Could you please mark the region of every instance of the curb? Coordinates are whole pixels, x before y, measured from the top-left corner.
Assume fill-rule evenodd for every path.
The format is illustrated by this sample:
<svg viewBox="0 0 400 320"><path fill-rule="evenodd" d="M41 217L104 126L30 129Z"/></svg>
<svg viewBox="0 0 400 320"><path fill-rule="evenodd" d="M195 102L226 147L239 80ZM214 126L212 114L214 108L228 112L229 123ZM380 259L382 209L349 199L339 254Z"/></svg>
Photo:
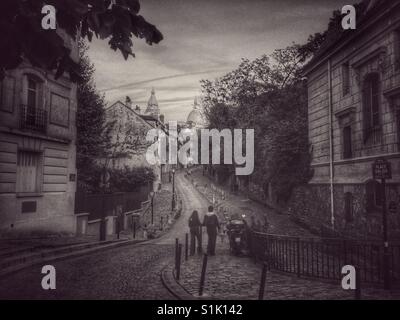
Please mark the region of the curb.
<svg viewBox="0 0 400 320"><path fill-rule="evenodd" d="M197 297L189 293L176 279L173 271L173 267L167 265L161 272L160 276L163 284L166 289L175 297L179 300L208 300L211 298L207 297Z"/></svg>
<svg viewBox="0 0 400 320"><path fill-rule="evenodd" d="M71 258L82 256L104 250L109 249L125 246L133 244L139 244L147 240L127 240L125 241L118 241L118 242L105 245L101 245L91 248L85 250L81 250L65 254L57 255L52 257L48 257L41 259L34 260L21 264L0 270L0 278L4 277L30 267L38 265L45 263L65 260Z"/></svg>

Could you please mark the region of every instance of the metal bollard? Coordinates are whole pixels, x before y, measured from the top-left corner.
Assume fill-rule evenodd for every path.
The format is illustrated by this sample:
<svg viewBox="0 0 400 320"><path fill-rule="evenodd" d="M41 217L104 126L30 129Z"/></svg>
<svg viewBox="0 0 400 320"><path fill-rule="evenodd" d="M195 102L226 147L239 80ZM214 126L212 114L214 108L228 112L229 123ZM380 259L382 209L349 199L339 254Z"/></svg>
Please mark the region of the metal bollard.
<svg viewBox="0 0 400 320"><path fill-rule="evenodd" d="M185 235L185 261L189 260L188 259L189 247L189 235L187 232Z"/></svg>
<svg viewBox="0 0 400 320"><path fill-rule="evenodd" d="M177 265L176 274L176 280L180 280L181 263L182 246L182 244L179 244L178 247Z"/></svg>
<svg viewBox="0 0 400 320"><path fill-rule="evenodd" d="M205 277L207 267L208 255L206 254L204 254L203 259L202 269L201 274L199 290L199 296L202 296L203 294L204 289Z"/></svg>
<svg viewBox="0 0 400 320"><path fill-rule="evenodd" d="M266 262L265 264L264 262L261 276L261 280L260 284L258 300L263 300L265 288L266 277L267 273L267 267L268 269Z"/></svg>
<svg viewBox="0 0 400 320"><path fill-rule="evenodd" d="M359 268L356 267L355 270L355 274L356 280L355 278L356 286L356 287L354 291L355 295L355 300L361 300L361 288L360 283Z"/></svg>
<svg viewBox="0 0 400 320"><path fill-rule="evenodd" d="M175 240L175 270L177 270L177 268L178 262L177 264L178 256L179 240L177 237Z"/></svg>
<svg viewBox="0 0 400 320"><path fill-rule="evenodd" d="M297 273L297 277L300 277L301 273L300 264L300 241L298 237L296 240L296 263Z"/></svg>

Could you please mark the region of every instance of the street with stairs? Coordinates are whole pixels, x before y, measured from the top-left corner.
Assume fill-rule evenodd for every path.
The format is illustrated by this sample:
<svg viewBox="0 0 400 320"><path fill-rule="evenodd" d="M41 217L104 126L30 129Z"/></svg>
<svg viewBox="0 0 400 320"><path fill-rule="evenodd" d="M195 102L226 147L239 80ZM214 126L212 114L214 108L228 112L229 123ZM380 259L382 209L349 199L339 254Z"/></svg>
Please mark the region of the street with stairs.
<svg viewBox="0 0 400 320"><path fill-rule="evenodd" d="M181 173L176 175L176 187L182 201L183 208L181 217L175 222L167 233L156 239L97 249L89 248L78 256L65 256L53 261L49 259L18 271L0 277L0 299L107 299L164 300L197 298L202 260L202 255L190 256L187 261L182 255L181 277L178 282L174 275L175 238L179 239L180 243L185 243L185 235L188 231L188 218L193 210L198 210L201 221L210 203L210 193L205 192L204 183L206 178L198 172L188 177ZM214 299L257 299L262 265L256 264L248 257L237 257L230 254L227 240L218 239L216 256L209 257L204 292L204 297ZM354 293L342 289L340 283L327 283L268 271L264 299L354 299ZM267 215L271 231L302 236L308 232L290 221L286 217L258 205L239 195L235 195L224 202L225 206L231 211L244 207L255 215ZM56 268L56 290L43 290L41 284L42 278L41 269L45 263L52 265ZM400 299L398 292L385 292L378 288L364 288L362 297L374 299ZM203 249L207 241L206 233L203 233Z"/></svg>
<svg viewBox="0 0 400 320"><path fill-rule="evenodd" d="M208 201L190 187L190 183L181 175L177 175L177 188L182 197L184 209L182 215L176 222L168 233L157 239L149 241L106 250L78 257L54 262L45 262L56 267L56 290L43 290L41 284L42 276L41 271L42 265L36 265L6 276L0 279L0 299L171 299L175 297L163 286L160 276L162 269L174 262L174 244L177 237L183 239L187 230L187 220L192 210L197 209L204 211Z"/></svg>

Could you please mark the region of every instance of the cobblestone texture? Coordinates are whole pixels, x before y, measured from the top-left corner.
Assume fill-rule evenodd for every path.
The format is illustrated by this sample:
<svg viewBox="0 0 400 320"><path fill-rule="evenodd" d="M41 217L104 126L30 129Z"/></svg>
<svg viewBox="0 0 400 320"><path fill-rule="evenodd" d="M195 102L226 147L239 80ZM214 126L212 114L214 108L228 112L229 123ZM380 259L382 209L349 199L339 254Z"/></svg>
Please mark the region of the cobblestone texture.
<svg viewBox="0 0 400 320"><path fill-rule="evenodd" d="M197 168L197 169L192 170L190 177L189 175L187 180L192 181L197 190L202 194L210 201L214 198L214 199L224 211L225 209L228 214L246 214L246 219L251 226L252 222L252 217L259 226L264 226L265 219L268 223L268 233L273 234L285 235L303 237L316 237L307 230L301 227L292 221L285 215L277 213L274 210L253 201L239 194L232 194L222 187L218 186L218 190L222 190L226 193L223 198L219 192L213 191L211 185L214 184L208 177L202 175L202 170Z"/></svg>
<svg viewBox="0 0 400 320"><path fill-rule="evenodd" d="M163 285L160 276L163 268L173 263L175 237L181 237L185 234L189 211L183 213L181 217L169 226L169 231L157 239L152 240L146 243L118 248L82 257L56 262L54 264L57 273L56 280L57 286L56 290L45 291L41 287L42 274L40 266L30 268L11 275L6 278L0 278L0 299L175 299ZM166 214L170 212L172 195L171 186L167 185L155 198L154 221L159 221L160 213ZM178 181L184 178L177 176L177 191L181 193L185 190Z"/></svg>
<svg viewBox="0 0 400 320"><path fill-rule="evenodd" d="M57 289L46 291L41 288L42 275L40 266L30 268L0 280L0 299L174 299L168 291L162 284L160 280L160 271L168 264L173 251L173 245L161 245L145 244L114 249L74 259L54 263L57 272L56 281Z"/></svg>
<svg viewBox="0 0 400 320"><path fill-rule="evenodd" d="M209 256L204 294L208 297L215 299L258 299L261 274L261 265L255 263L247 257L238 257L230 255L228 240L219 238L217 245L216 256ZM211 183L209 179L201 174L201 170L193 170L191 175L187 179L191 184L185 188L186 197L190 192L192 200L203 194L210 202L214 198L230 213L246 213L248 220L252 215L260 224L266 216L269 225L268 232L284 235L308 237L312 235L293 222L286 216L278 214L273 211L239 195L233 195L225 194L225 200L216 192L211 191ZM354 299L354 292L342 290L340 282L330 283L302 278L275 272L268 272L265 288L264 299ZM202 256L196 255L183 262L181 272L180 285L193 295L198 295L202 262ZM372 288L362 288L362 299L400 299L400 292L396 291L390 292ZM203 232L203 247L205 247L207 240L206 234ZM207 202L201 208L205 210ZM189 210L189 206L184 209ZM204 196L200 196L204 200Z"/></svg>
<svg viewBox="0 0 400 320"><path fill-rule="evenodd" d="M163 285L160 278L161 271L167 266L170 270L173 266L174 242L176 237L184 244L185 234L188 230L187 223L189 214L196 208L203 217L209 202L193 185L190 180L177 174L177 187L183 202L182 216L173 224L168 232L159 238L145 243L113 249L91 255L53 263L57 272L57 290L44 291L41 287L42 274L40 266L24 270L0 280L0 299L175 299ZM262 266L245 257L236 257L229 254L227 239L222 244L220 237L217 246L217 255L209 258L206 280L205 293L209 298L222 299L257 299ZM339 283L327 283L285 275L274 272L268 272L264 299L353 299L353 293L342 290ZM289 221L287 217L278 215L239 196L234 196L225 203L230 209L244 207L249 208L255 214L267 215L271 228L282 234L303 235L308 233ZM196 255L183 262L180 283L189 293L196 294L198 290L202 257ZM381 299L386 298L400 299L399 293L388 293L381 290L363 288L363 298ZM204 248L208 238L204 235Z"/></svg>
<svg viewBox="0 0 400 320"><path fill-rule="evenodd" d="M258 299L259 290L261 275L261 264L256 264L250 259L246 257L230 256L227 241L223 243L218 242L216 256L212 256L208 257L208 261L204 294L207 297L214 299ZM314 280L300 278L290 275L274 272L267 272L264 296L264 300L299 299L315 300L336 299L345 300L354 298L354 291L346 291L341 288L341 282L330 283ZM202 264L202 256L196 255L183 262L181 269L181 277L179 283L182 286L191 294L195 296L198 294ZM386 292L380 289L367 288L362 288L362 299L400 299L400 291Z"/></svg>

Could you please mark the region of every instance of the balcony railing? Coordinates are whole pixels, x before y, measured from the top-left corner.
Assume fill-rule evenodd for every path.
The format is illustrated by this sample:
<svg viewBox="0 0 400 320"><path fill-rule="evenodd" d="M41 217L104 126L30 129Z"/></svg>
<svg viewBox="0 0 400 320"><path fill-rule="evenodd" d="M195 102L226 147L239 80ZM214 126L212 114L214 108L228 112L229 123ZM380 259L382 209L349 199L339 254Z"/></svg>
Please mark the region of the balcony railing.
<svg viewBox="0 0 400 320"><path fill-rule="evenodd" d="M29 106L25 105L21 105L20 112L20 125L21 129L36 131L42 133L46 133L47 127L47 111L42 109Z"/></svg>

